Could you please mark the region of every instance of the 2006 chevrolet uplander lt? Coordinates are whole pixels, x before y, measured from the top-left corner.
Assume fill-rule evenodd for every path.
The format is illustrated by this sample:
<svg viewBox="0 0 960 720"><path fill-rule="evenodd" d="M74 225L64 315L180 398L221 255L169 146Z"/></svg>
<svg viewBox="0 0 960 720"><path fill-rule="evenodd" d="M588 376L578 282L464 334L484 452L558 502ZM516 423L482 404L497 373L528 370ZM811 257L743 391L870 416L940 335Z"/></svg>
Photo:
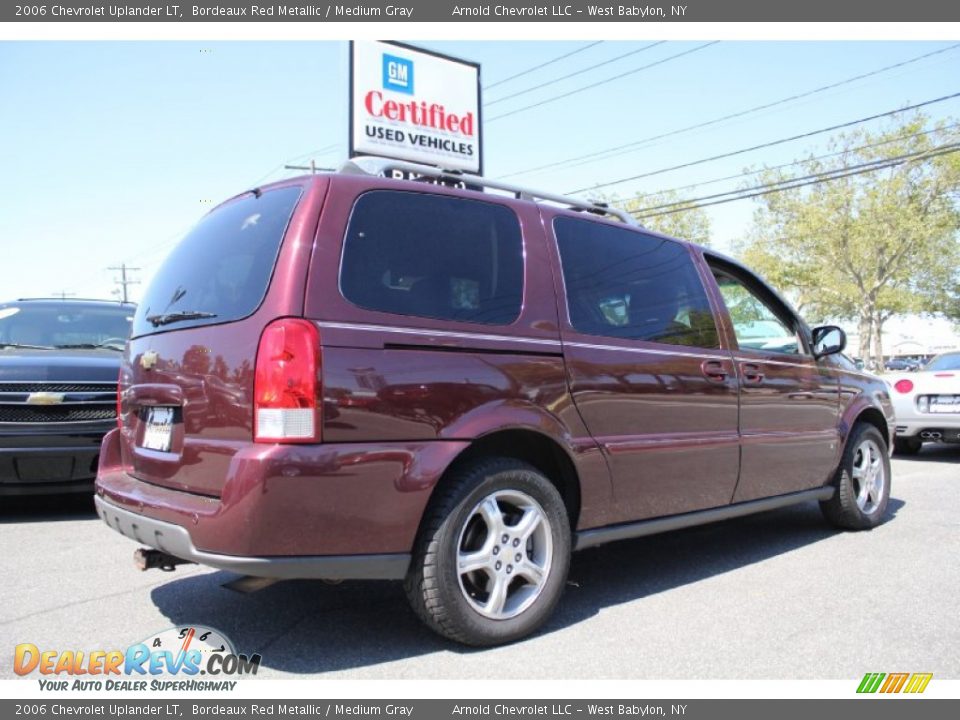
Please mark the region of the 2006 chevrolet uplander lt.
<svg viewBox="0 0 960 720"><path fill-rule="evenodd" d="M383 178L388 161L364 157L336 172L289 180L239 195L210 212L169 256L137 309L120 376L119 426L104 439L97 483L97 510L111 527L152 549L139 552L143 567L193 561L259 578L403 578L414 611L436 632L462 642L483 646L514 640L531 632L551 614L565 583L571 550L818 499L828 521L841 528L864 529L881 522L889 498L892 412L885 385L843 359L843 331L827 326L810 330L777 294L744 267L712 251L643 230L623 212L524 190L508 195ZM503 190L510 187L472 177L459 179Z"/></svg>

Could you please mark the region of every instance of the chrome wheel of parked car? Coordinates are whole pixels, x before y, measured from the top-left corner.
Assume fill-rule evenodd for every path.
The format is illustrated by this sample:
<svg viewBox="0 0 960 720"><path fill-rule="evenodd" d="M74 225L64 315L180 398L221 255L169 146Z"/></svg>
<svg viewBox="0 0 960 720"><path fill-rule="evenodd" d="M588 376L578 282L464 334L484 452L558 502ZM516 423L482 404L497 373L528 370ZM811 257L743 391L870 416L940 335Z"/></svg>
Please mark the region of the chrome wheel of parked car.
<svg viewBox="0 0 960 720"><path fill-rule="evenodd" d="M885 513L890 493L890 466L885 437L874 425L859 422L851 429L834 481L835 491L833 497L819 504L827 520L839 528L852 530L869 529L880 523Z"/></svg>
<svg viewBox="0 0 960 720"><path fill-rule="evenodd" d="M464 464L447 477L431 503L418 537L405 587L412 607L424 622L440 635L468 644L482 646L511 642L532 632L548 618L564 589L571 549L571 529L565 503L557 487L542 472L528 464L512 458L490 457Z"/></svg>
<svg viewBox="0 0 960 720"><path fill-rule="evenodd" d="M553 546L549 521L539 503L524 492L510 490L492 493L479 502L471 511L461 531L458 546L457 571L461 591L472 607L485 617L500 620L514 617L526 610L539 596L551 569Z"/></svg>
<svg viewBox="0 0 960 720"><path fill-rule="evenodd" d="M884 465L881 451L876 442L869 438L865 438L856 448L851 475L857 486L857 496L856 501L859 508L864 514L870 514L875 511L884 495L886 478Z"/></svg>

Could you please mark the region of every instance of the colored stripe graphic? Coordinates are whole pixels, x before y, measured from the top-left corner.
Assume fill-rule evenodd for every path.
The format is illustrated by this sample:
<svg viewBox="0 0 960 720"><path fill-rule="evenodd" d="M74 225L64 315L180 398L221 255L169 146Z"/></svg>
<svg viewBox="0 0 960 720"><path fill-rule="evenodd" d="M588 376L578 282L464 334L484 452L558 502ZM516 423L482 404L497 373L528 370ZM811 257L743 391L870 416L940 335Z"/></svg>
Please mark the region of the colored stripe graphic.
<svg viewBox="0 0 960 720"><path fill-rule="evenodd" d="M870 694L878 692L887 694L904 693L923 693L933 676L933 673L892 673L888 674L882 673L866 673L860 683L856 692L863 694Z"/></svg>
<svg viewBox="0 0 960 720"><path fill-rule="evenodd" d="M872 693L876 692L885 676L885 673L866 673L857 690L857 693Z"/></svg>
<svg viewBox="0 0 960 720"><path fill-rule="evenodd" d="M923 693L930 681L933 675L932 673L914 673L911 678L904 691L906 693Z"/></svg>
<svg viewBox="0 0 960 720"><path fill-rule="evenodd" d="M880 689L880 693L899 693L910 674L908 673L890 673Z"/></svg>

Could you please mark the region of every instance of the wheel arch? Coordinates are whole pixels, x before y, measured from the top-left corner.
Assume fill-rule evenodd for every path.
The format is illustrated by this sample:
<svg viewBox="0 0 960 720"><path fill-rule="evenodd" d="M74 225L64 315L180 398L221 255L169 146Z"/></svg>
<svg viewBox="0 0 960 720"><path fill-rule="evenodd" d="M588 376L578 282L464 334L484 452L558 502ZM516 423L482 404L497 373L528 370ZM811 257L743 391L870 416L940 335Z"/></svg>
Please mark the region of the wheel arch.
<svg viewBox="0 0 960 720"><path fill-rule="evenodd" d="M428 507L452 473L474 461L490 457L506 457L528 463L542 473L558 490L566 507L571 526L571 533L576 530L581 508L581 486L579 472L569 452L558 442L544 433L525 427L514 427L496 430L477 438L457 455L442 474L432 491Z"/></svg>
<svg viewBox="0 0 960 720"><path fill-rule="evenodd" d="M874 426L881 434L888 446L888 449L892 448L893 438L890 432L890 427L882 412L876 408L872 407L867 407L858 412L849 427L850 431L858 423L864 423ZM849 437L849 430L846 436Z"/></svg>

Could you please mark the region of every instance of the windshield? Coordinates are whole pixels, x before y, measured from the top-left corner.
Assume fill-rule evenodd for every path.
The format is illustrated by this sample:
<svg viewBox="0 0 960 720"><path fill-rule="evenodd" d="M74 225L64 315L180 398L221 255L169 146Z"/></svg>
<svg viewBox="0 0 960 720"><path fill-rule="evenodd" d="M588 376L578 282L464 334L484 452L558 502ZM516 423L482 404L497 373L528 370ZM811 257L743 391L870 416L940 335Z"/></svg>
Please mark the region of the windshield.
<svg viewBox="0 0 960 720"><path fill-rule="evenodd" d="M960 353L940 355L932 360L922 369L926 371L935 371L960 370Z"/></svg>
<svg viewBox="0 0 960 720"><path fill-rule="evenodd" d="M300 187L286 187L257 194L249 193L214 210L202 219L168 256L150 283L134 318L133 335L139 336L163 329L178 329L242 319L255 311L264 297L286 228L301 193Z"/></svg>
<svg viewBox="0 0 960 720"><path fill-rule="evenodd" d="M68 348L75 347L85 348L104 347L122 350L130 331L134 309L132 305L113 305L93 306L68 303L61 304L37 303L9 303L0 305L0 347Z"/></svg>

